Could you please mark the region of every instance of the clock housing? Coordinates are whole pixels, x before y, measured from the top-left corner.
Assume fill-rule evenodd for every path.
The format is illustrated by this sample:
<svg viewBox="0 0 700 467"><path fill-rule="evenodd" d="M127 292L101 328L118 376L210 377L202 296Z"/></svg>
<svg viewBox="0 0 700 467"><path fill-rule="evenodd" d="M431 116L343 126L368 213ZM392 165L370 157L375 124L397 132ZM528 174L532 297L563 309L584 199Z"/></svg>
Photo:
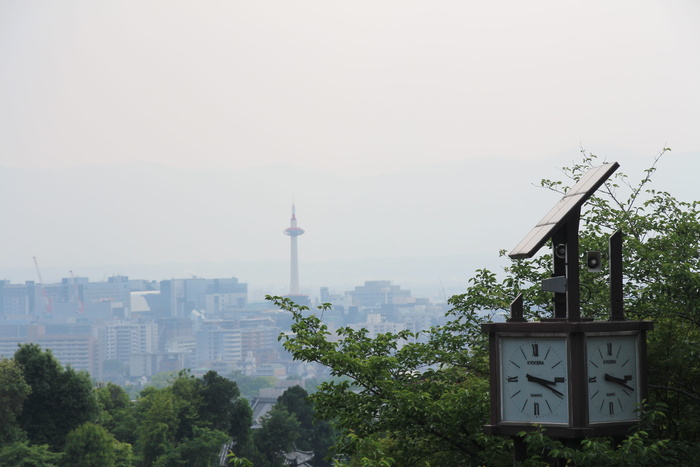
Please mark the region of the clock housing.
<svg viewBox="0 0 700 467"><path fill-rule="evenodd" d="M506 322L482 324L482 330L489 334L491 408L489 423L484 426L484 433L492 435L517 436L521 431L545 427L549 436L560 438L583 438L595 436L614 436L623 435L638 422L636 410L638 402L646 398L646 332L653 329L653 323L646 321L573 321L553 319L539 322ZM565 375L555 373L566 362ZM557 392L566 396L566 401L558 399ZM598 371L591 361L604 369ZM603 359L616 362L601 363ZM611 343L609 356L607 343ZM558 360L549 362L556 355ZM595 395L595 390L604 391ZM589 384L589 378L596 379ZM554 366L561 359L561 364Z"/></svg>

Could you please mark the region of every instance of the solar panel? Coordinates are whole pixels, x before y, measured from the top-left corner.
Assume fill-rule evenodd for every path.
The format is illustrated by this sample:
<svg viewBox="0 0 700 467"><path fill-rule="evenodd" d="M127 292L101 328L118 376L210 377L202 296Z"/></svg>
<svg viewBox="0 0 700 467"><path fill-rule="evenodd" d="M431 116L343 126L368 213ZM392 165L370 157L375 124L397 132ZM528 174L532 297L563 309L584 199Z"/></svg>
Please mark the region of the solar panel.
<svg viewBox="0 0 700 467"><path fill-rule="evenodd" d="M531 258L543 246L545 242L555 234L569 219L595 192L610 176L620 165L616 162L592 168L582 177L509 254L511 258L516 259Z"/></svg>

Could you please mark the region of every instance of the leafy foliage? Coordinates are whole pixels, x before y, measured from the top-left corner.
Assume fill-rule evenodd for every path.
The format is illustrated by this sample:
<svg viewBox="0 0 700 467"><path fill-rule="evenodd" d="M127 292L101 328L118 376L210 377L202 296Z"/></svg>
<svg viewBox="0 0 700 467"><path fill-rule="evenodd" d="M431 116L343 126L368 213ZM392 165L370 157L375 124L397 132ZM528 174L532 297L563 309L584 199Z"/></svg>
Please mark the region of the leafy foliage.
<svg viewBox="0 0 700 467"><path fill-rule="evenodd" d="M21 368L26 382L32 389L25 402L19 425L25 430L30 441L36 444L48 444L55 449L61 449L65 441L66 434L83 423L96 420L98 408L89 376L86 372L77 372L69 367L63 368L49 350L42 351L38 344L24 344L19 347L14 356L14 360Z"/></svg>
<svg viewBox="0 0 700 467"><path fill-rule="evenodd" d="M146 387L137 401L131 401L124 389L111 383L93 388L86 374L62 366L49 351L42 351L38 344L20 346L13 359L0 361L0 454L0 465L75 466L90 465L128 467L135 465L152 466L207 466L217 464L222 448L230 442L234 442L237 450L246 453L258 453L251 440L252 411L247 401L241 398L236 384L212 371L197 379L187 371L170 374L166 384Z"/></svg>
<svg viewBox="0 0 700 467"><path fill-rule="evenodd" d="M107 383L107 385L95 389L95 395L97 399L100 410L99 409L98 423L115 436L115 438L121 442L133 445L136 439L137 424L137 420L134 414L134 408L125 390L119 386L112 383Z"/></svg>
<svg viewBox="0 0 700 467"><path fill-rule="evenodd" d="M250 427L252 423L252 412L247 402L240 399L236 383L219 376L215 371L208 372L203 378L196 378L186 370L172 375L168 386L158 389L152 386L145 388L137 402L135 416L138 421L136 451L140 458L141 465L209 465L217 459L222 446L232 439L240 446L248 446L250 438Z"/></svg>
<svg viewBox="0 0 700 467"><path fill-rule="evenodd" d="M323 459L327 457L329 449L333 444L335 439L335 434L330 426L329 422L316 419L313 404L309 398L306 390L299 386L293 386L286 390L278 399L277 405L285 408L289 413L295 416L300 425L300 430L299 437L295 443L295 447L300 450L314 452L314 465L326 465Z"/></svg>
<svg viewBox="0 0 700 467"><path fill-rule="evenodd" d="M115 467L115 439L104 428L89 422L80 426L68 433L64 450L64 456L62 460L62 465L73 467Z"/></svg>
<svg viewBox="0 0 700 467"><path fill-rule="evenodd" d="M31 391L31 387L26 383L21 369L15 360L0 360L0 444L14 440L20 436L18 432L17 419L22 411L24 403Z"/></svg>
<svg viewBox="0 0 700 467"><path fill-rule="evenodd" d="M226 433L216 430L194 426L192 436L179 442L174 449L159 457L153 465L157 467L173 467L177 466L190 467L209 467L213 465L218 465L218 459L221 448L229 439Z"/></svg>
<svg viewBox="0 0 700 467"><path fill-rule="evenodd" d="M255 431L253 436L255 441L255 445L265 457L268 465L275 467L283 465L283 453L290 451L294 448L294 442L299 438L300 432L300 425L295 416L279 405L275 405L263 418L261 422L261 428Z"/></svg>
<svg viewBox="0 0 700 467"><path fill-rule="evenodd" d="M32 445L26 440L21 442L16 442L0 447L0 465L4 466L23 467L57 467L62 457L62 453L52 452L47 445Z"/></svg>
<svg viewBox="0 0 700 467"><path fill-rule="evenodd" d="M368 338L366 329L356 330L348 327L337 330L337 340L331 340L327 326L314 314L303 316L309 308L296 305L287 298L269 297L277 306L291 312L294 318L293 335L282 335L285 347L298 359L328 365L333 376L345 376L350 379L325 382L319 387L319 391L309 396L319 417L333 421L340 430L354 434L335 446L339 453L353 455L359 445L352 440L385 436L391 439L391 455L401 465L435 464L440 465L455 465L487 459L494 464L505 460L503 448L509 441L496 438L487 440L481 430L489 405L487 383L485 379L486 362L484 352L477 344L470 350L468 345L484 341L477 325L484 320L476 311L465 310L446 326L429 330L427 342L415 342L417 335L409 331L381 334L374 338Z"/></svg>
<svg viewBox="0 0 700 467"><path fill-rule="evenodd" d="M508 465L510 440L481 435L488 413L486 336L480 332L480 324L508 311L510 302L522 292L526 316L531 320L552 316L552 295L541 290L541 280L551 275L552 254L546 252L532 259L511 261L500 275L482 268L469 280L466 292L452 297L448 323L419 333L405 331L368 337L365 329L339 328L333 335L317 315L285 298L267 297L280 308L293 313L292 334L279 336L295 359L329 366L333 375L348 379L321 384L319 391L310 396L319 415L333 423L348 435L337 447L339 453L380 462L395 462L400 465ZM699 202L683 202L649 187L659 161L670 149L664 148L638 183L631 183L627 175L618 172L583 206L580 239L580 257L587 251L607 251L608 237L619 229L625 233L624 263L625 269L624 293L629 317L656 321L656 329L648 338L651 407L666 408L667 417L655 417L653 429L639 430L618 444L602 440L588 440L579 451L600 460L599 465L612 465L626 453L640 459L661 459L681 465L693 458L683 457L690 447L700 448L700 360L698 356L700 313L700 207ZM582 315L606 320L609 307L609 273L591 274L581 270ZM563 168L564 180L543 180L540 186L562 194L590 168L601 163L596 156L582 152L582 162ZM582 459L540 433L528 436L530 445L542 444L544 452L567 452L567 458L578 462ZM381 459L362 455L368 446L382 453ZM321 305L318 309L320 316L330 305Z"/></svg>

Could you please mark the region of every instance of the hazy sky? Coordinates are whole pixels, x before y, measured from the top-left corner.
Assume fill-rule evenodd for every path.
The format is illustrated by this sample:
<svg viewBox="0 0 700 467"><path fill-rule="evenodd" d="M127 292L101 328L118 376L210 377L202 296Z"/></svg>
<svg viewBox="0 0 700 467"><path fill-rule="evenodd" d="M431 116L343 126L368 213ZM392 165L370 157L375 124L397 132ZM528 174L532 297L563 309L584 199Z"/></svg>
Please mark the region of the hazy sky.
<svg viewBox="0 0 700 467"><path fill-rule="evenodd" d="M679 177L674 187L691 195L700 169L700 3L696 1L0 1L0 167L33 171L6 170L1 204L15 203L19 192L35 201L34 217L53 216L51 228L18 220L6 205L0 267L18 267L36 254L52 265L286 258L288 246L280 231L288 224L289 206L294 197L303 227L316 224L316 240L299 239L308 260L469 253L475 219L450 220L448 236L423 241L395 231L398 215L429 219L432 230L440 229L435 208L458 196L459 181L478 194L482 188L494 205L508 209L537 178L556 176L556 168L576 160L579 145L636 170L645 166L660 148L673 147L665 166L667 180ZM214 173L252 174L252 180L268 171L276 186L254 186L217 209L222 236L212 236L209 249L186 249L192 233L178 242L178 228L161 229L153 206L162 205L162 190L188 192L186 185L137 190L142 204L110 205L110 216L127 226L151 213L146 247L139 241L135 229L104 232L105 243L85 240L105 223L106 213L86 215L75 227L47 210L66 205L67 210L84 202L51 182L85 173L86 167L119 164L136 179L154 171L152 163L179 169L202 169L200 179ZM371 235L348 237L342 243L322 243L320 227L351 216ZM405 196L411 211L385 207L370 218L360 216L373 202L403 192L408 175L421 198ZM82 186L78 177L68 189L101 200L112 186L93 180ZM542 202L523 215L534 224L558 198L537 195ZM215 248L245 222L250 238L240 239L238 248ZM531 225L497 239L503 249L515 245ZM449 206L437 210L443 216L459 217L461 206ZM323 186L310 186L305 177L326 177ZM290 178L299 169L307 186L302 188ZM527 166L529 180L510 172ZM47 239L63 233L60 245ZM445 174L454 185L445 193Z"/></svg>

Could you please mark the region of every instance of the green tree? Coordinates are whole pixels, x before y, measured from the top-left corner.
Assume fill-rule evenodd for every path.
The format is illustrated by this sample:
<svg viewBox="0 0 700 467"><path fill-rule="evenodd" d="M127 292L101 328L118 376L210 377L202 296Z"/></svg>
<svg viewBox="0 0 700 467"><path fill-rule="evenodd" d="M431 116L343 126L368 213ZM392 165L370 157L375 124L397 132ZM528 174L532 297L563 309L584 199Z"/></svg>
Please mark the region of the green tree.
<svg viewBox="0 0 700 467"><path fill-rule="evenodd" d="M378 437L389 437L393 451L386 451L401 465L419 465L426 462L437 465L457 465L461 463L505 463L504 448L509 441L498 438L487 438L481 433L489 406L486 358L482 347L483 341L478 326L483 320L477 313L457 314L448 325L428 331L428 342L416 342L417 335L406 330L396 334L388 333L369 338L365 329L340 328L335 339L329 339L331 333L316 315L307 315L305 307L299 307L287 299L273 298L277 305L294 315L293 336L285 337L285 346L297 359L318 362L331 368L332 375L349 377L322 383L317 392L309 396L319 417L326 420L332 420L341 432L352 432L356 438L342 438L335 448L341 453L353 455L360 444L348 441Z"/></svg>
<svg viewBox="0 0 700 467"><path fill-rule="evenodd" d="M57 467L62 457L62 453L52 452L47 445L30 445L28 441L16 442L4 446L0 448L0 466L25 467Z"/></svg>
<svg viewBox="0 0 700 467"><path fill-rule="evenodd" d="M309 398L306 390L299 386L293 386L286 390L278 399L277 404L285 408L289 413L294 415L300 424L300 434L298 439L295 444L298 449L308 451L313 451L315 456L314 461L315 465L325 464L323 460L328 454L329 448L334 444L335 438L329 422L315 419L313 404Z"/></svg>
<svg viewBox="0 0 700 467"><path fill-rule="evenodd" d="M25 402L19 422L21 427L25 430L30 441L35 444L47 444L56 449L62 448L66 434L83 423L96 420L98 408L89 376L86 372L77 372L70 367L63 368L49 350L44 351L36 344L24 344L15 352L14 359L21 368L26 382L31 388L31 392Z"/></svg>
<svg viewBox="0 0 700 467"><path fill-rule="evenodd" d="M106 385L96 389L95 394L100 409L99 412L98 423L114 435L118 441L134 445L136 438L136 430L138 423L134 405L130 400L125 390L119 386L112 383L107 383Z"/></svg>
<svg viewBox="0 0 700 467"><path fill-rule="evenodd" d="M150 466L160 457L168 453L175 445L175 435L178 425L178 421L173 394L166 390L153 390L140 402L143 406L144 414L137 431L137 449L143 466Z"/></svg>
<svg viewBox="0 0 700 467"><path fill-rule="evenodd" d="M231 415L230 434L234 443L234 448L236 455L242 458L252 458L257 455L253 440L253 433L251 428L253 423L253 411L247 399L243 398L238 398L234 403L233 409Z"/></svg>
<svg viewBox="0 0 700 467"><path fill-rule="evenodd" d="M350 379L323 383L311 397L317 414L334 423L348 435L338 446L339 452L357 456L368 446L381 447L382 459L392 459L399 465L505 465L510 462L509 439L482 436L481 428L487 421L489 403L486 335L480 332L480 325L497 314L506 313L513 298L522 292L529 320L552 316L552 295L541 290L541 280L551 275L551 254L546 253L529 260L511 260L500 275L482 268L469 280L465 293L451 297L447 324L417 333L405 331L368 338L367 331L341 327L334 337L316 315L286 299L267 297L293 314L292 334L279 336L295 359L330 366L333 375ZM625 299L629 318L655 319L656 329L648 337L650 396L651 407L667 408L667 417L655 417L654 423L632 434L619 446L608 439L594 440L588 447L607 459L616 459L615 449L624 449L630 462L660 462L684 466L695 461L686 454L700 448L700 361L698 354L700 335L700 204L678 201L668 193L651 190L651 180L664 149L639 181L633 183L620 171L583 206L580 240L581 255L590 250L607 251L608 237L618 229L625 233ZM605 320L609 304L608 273L591 274L581 270L582 315ZM564 180L542 180L542 187L562 193L591 167L600 164L595 155L583 153L582 162L563 169ZM573 452L557 448L563 459L574 461Z"/></svg>
<svg viewBox="0 0 700 467"><path fill-rule="evenodd" d="M152 386L145 388L136 404L135 417L138 423L136 449L142 465L209 465L221 452L224 445L233 439L238 453L253 451L250 430L252 422L252 410L246 400L240 398L236 383L220 376L212 370L200 378L196 378L188 370L171 375L168 386L158 389ZM106 392L101 397L107 399L106 407L112 399Z"/></svg>
<svg viewBox="0 0 700 467"><path fill-rule="evenodd" d="M669 194L652 188L652 179L661 158L671 150L664 147L639 182L631 183L627 175L619 173L599 190L599 196L592 198L582 216L581 253L592 250L606 251L609 234L618 229L625 233L624 264L624 292L627 317L654 320L656 329L648 335L650 403L667 408L666 417L660 422L657 436L662 439L668 437L675 449L688 443L700 443L700 361L697 350L700 343L700 221L700 203L680 201ZM587 274L582 270L582 289L590 292L588 299L581 304L585 316L606 319L609 273ZM596 156L584 153L582 162L563 169L570 182L578 180L588 168L599 163ZM514 279L524 276L534 277L533 262L522 262L507 270ZM532 307L547 309L548 304L536 295L532 285L525 290ZM560 192L564 192L569 183L543 180L542 186Z"/></svg>
<svg viewBox="0 0 700 467"><path fill-rule="evenodd" d="M282 407L276 404L263 418L261 422L261 428L257 430L253 434L255 445L266 458L269 465L275 467L283 465L283 453L290 451L294 448L294 443L298 438L300 434L300 425L295 416Z"/></svg>
<svg viewBox="0 0 700 467"><path fill-rule="evenodd" d="M70 432L66 437L66 442L62 464L67 467L115 467L115 440L113 436L107 432L104 428L95 424L89 422L81 425Z"/></svg>
<svg viewBox="0 0 700 467"><path fill-rule="evenodd" d="M21 369L15 360L0 360L0 445L16 440L21 436L17 420L22 411L24 403L31 391L31 387L26 383Z"/></svg>
<svg viewBox="0 0 700 467"><path fill-rule="evenodd" d="M159 457L153 465L157 467L172 467L176 466L189 467L209 467L218 466L219 457L223 446L228 442L229 438L228 434L220 431L194 426L192 438L188 438L177 444L173 450Z"/></svg>
<svg viewBox="0 0 700 467"><path fill-rule="evenodd" d="M215 371L209 371L202 378L203 386L201 390L203 401L200 413L201 420L208 423L212 429L230 433L232 425L236 401L241 395L235 382L221 376Z"/></svg>
<svg viewBox="0 0 700 467"><path fill-rule="evenodd" d="M173 379L170 387L165 389L170 391L174 396L173 400L178 420L175 436L177 443L186 438L192 438L194 427L203 422L200 417L204 401L203 392L203 384L202 380L195 377L187 370L183 370Z"/></svg>
<svg viewBox="0 0 700 467"><path fill-rule="evenodd" d="M115 467L131 467L135 465L135 458L132 445L128 443L121 442L115 439L114 444Z"/></svg>
<svg viewBox="0 0 700 467"><path fill-rule="evenodd" d="M237 398L234 404L231 415L230 433L234 440L240 441L249 438L251 434L250 428L253 423L253 411L247 399L243 398Z"/></svg>

